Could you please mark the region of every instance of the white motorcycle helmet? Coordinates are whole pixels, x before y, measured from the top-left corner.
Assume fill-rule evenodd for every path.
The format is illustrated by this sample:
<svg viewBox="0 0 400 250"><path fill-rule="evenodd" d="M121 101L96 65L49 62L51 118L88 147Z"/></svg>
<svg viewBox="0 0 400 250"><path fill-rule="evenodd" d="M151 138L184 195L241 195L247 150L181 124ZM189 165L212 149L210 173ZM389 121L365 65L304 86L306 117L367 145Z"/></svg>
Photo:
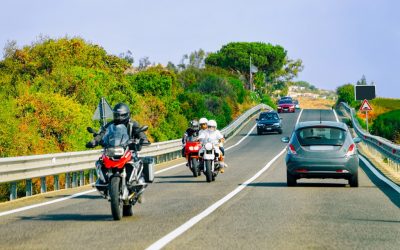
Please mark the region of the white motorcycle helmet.
<svg viewBox="0 0 400 250"><path fill-rule="evenodd" d="M206 129L207 128L208 120L208 119L204 117L199 120L200 128L202 129ZM206 126L203 126L204 123Z"/></svg>
<svg viewBox="0 0 400 250"><path fill-rule="evenodd" d="M215 120L209 120L207 124L209 131L215 131L217 128L217 124Z"/></svg>

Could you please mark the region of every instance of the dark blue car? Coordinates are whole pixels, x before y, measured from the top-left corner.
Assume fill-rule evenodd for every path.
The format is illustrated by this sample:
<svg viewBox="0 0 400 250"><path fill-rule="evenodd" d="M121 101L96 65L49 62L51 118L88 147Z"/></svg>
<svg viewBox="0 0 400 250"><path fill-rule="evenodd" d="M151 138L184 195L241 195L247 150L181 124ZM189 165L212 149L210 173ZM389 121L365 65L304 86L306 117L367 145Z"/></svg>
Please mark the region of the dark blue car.
<svg viewBox="0 0 400 250"><path fill-rule="evenodd" d="M261 112L258 119L256 119L257 125L257 134L260 135L264 132L277 132L282 135L282 128L281 119L276 111L271 111L267 112Z"/></svg>

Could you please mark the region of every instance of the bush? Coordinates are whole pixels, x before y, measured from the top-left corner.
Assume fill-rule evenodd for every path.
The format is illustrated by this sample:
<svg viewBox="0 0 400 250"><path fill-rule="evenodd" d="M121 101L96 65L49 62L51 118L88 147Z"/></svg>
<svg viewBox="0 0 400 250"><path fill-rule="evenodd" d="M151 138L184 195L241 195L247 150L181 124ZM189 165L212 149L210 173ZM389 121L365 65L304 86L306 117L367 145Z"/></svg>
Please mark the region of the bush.
<svg viewBox="0 0 400 250"><path fill-rule="evenodd" d="M383 137L392 141L394 141L398 140L398 133L400 130L400 110L395 110L380 115L376 118L371 128L371 132L376 135L379 136Z"/></svg>

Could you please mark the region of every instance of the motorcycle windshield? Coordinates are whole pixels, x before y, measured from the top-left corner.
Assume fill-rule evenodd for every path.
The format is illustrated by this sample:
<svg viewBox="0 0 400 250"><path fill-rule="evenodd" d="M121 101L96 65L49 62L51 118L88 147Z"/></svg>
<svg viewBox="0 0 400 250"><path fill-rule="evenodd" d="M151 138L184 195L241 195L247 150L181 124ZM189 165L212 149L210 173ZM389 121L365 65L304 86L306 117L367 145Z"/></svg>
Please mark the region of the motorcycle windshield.
<svg viewBox="0 0 400 250"><path fill-rule="evenodd" d="M128 145L129 137L126 126L122 124L116 125L113 124L108 127L106 132L103 138L103 140L105 147L113 147L124 146Z"/></svg>

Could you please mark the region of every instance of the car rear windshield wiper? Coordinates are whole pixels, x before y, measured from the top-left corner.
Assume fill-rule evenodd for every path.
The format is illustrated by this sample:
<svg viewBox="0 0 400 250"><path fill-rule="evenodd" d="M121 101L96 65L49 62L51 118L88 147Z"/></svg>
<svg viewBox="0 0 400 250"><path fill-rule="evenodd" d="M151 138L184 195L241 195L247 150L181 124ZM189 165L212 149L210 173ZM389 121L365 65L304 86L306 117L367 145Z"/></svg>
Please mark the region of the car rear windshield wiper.
<svg viewBox="0 0 400 250"><path fill-rule="evenodd" d="M308 137L303 138L305 139L322 139L322 137L320 136L312 136Z"/></svg>

